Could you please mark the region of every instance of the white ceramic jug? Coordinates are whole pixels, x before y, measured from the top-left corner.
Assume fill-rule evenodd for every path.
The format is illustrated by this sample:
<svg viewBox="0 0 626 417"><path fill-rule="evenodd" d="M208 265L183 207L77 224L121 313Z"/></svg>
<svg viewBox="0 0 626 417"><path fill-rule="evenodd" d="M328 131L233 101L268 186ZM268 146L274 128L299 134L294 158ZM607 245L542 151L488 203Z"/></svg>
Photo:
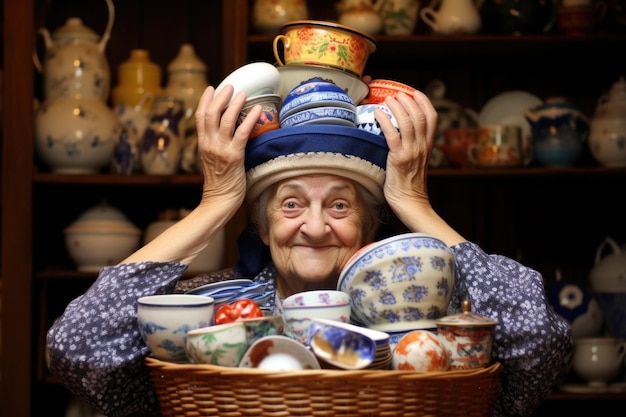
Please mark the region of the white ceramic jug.
<svg viewBox="0 0 626 417"><path fill-rule="evenodd" d="M626 166L626 81L623 75L618 81L614 83L608 93L600 97L596 109L595 113L591 121L589 139L589 144L592 155L598 162L605 166L612 167L621 167Z"/></svg>
<svg viewBox="0 0 626 417"><path fill-rule="evenodd" d="M476 6L472 0L435 0L430 3L430 6L425 7L420 10L420 16L424 22L432 28L435 33L445 35L476 34L481 28L482 23L480 15Z"/></svg>
<svg viewBox="0 0 626 417"><path fill-rule="evenodd" d="M336 5L337 12L339 13L339 17L338 21L340 24L354 28L370 35L375 35L379 34L383 27L383 20L380 14L380 10L385 0L377 0L373 2L370 0L340 0Z"/></svg>
<svg viewBox="0 0 626 417"><path fill-rule="evenodd" d="M589 276L591 289L595 292L621 292L626 293L626 263L626 250L620 247L616 241L609 237L605 237L604 241L598 246L595 257L595 264L591 270Z"/></svg>
<svg viewBox="0 0 626 417"><path fill-rule="evenodd" d="M45 28L40 28L37 32L43 36L45 44L45 55L43 65L35 52L33 56L35 66L44 77L44 95L46 100L56 98L67 95L80 94L84 97L94 97L106 102L110 91L110 68L104 52L109 39L114 20L114 8L112 0L106 0L109 14L108 21L104 34L98 40L98 35L89 28L84 26L81 19L77 17L68 18L65 25L57 30L52 34Z"/></svg>

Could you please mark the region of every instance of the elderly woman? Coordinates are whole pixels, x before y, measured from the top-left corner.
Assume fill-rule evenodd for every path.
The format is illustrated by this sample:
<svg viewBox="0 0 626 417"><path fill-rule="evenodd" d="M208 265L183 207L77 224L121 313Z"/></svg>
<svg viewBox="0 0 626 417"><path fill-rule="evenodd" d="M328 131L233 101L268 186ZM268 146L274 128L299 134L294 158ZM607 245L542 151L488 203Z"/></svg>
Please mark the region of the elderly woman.
<svg viewBox="0 0 626 417"><path fill-rule="evenodd" d="M199 151L205 178L201 202L189 215L117 265L103 268L97 280L85 294L72 301L49 331L47 339L51 372L70 390L109 417L159 415L156 395L152 390L144 359L150 352L137 331L136 299L146 295L181 291L182 285L202 285L202 280L180 280L186 268L243 205L246 195L251 205L251 217L260 244L241 247L242 262L228 274L231 278L250 277L259 282L267 282L275 294L268 306L279 312L281 300L294 293L317 288L334 288L342 268L357 250L374 239L380 222L380 209L385 201L399 220L411 231L438 237L454 250L457 275L449 313L457 313L462 299L470 299L475 313L498 320L492 355L505 366L495 408L496 416L529 416L556 382L572 343L569 324L553 312L546 301L541 274L503 256L489 255L457 233L432 209L425 185L428 163L435 135L438 114L422 92L385 99L398 122L397 130L383 112L375 113L385 136L386 146L367 141L357 128L341 128L334 139L332 128L318 126L267 145L261 136L247 142L254 123L261 113L257 105L238 127L237 119L246 97L241 92L227 105L234 91L230 85L218 94L209 86L201 98L196 115ZM265 254L252 248L264 248Z"/></svg>

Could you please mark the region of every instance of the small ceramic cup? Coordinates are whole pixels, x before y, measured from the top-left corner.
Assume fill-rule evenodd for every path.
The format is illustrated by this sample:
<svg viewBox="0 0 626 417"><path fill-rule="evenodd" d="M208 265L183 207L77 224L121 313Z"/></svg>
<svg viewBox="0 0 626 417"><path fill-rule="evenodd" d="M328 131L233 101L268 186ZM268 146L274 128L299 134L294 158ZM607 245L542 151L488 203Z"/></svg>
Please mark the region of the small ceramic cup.
<svg viewBox="0 0 626 417"><path fill-rule="evenodd" d="M491 363L491 353L495 329L497 322L488 318L471 313L471 305L469 300L464 300L461 314L446 316L436 320L438 338L446 348L450 361L450 369L470 369L486 367Z"/></svg>
<svg viewBox="0 0 626 417"><path fill-rule="evenodd" d="M387 96L396 97L398 93L402 92L412 97L416 89L406 84L394 80L382 79L374 79L368 84L369 92L367 96L362 100L360 104L383 104Z"/></svg>
<svg viewBox="0 0 626 417"><path fill-rule="evenodd" d="M522 132L521 128L516 125L486 125L478 127L478 133L475 144L468 147L467 154L470 161L480 167L514 167L523 165Z"/></svg>
<svg viewBox="0 0 626 417"><path fill-rule="evenodd" d="M474 166L474 164L468 156L468 148L471 146L476 144L477 140L478 130L474 127L464 127L460 128L449 128L444 130L443 133L444 143L440 145L437 145L442 151L449 166L455 168L468 168Z"/></svg>
<svg viewBox="0 0 626 417"><path fill-rule="evenodd" d="M574 341L574 352L572 360L572 368L577 375L584 380L591 386L603 387L618 377L624 368L624 358L626 354L626 342L617 338L609 337L593 337L591 338L576 338Z"/></svg>
<svg viewBox="0 0 626 417"><path fill-rule="evenodd" d="M348 324L350 316L350 310L349 295L345 292L334 290L313 290L294 294L290 296L283 301L283 314L285 325L285 334L290 337L306 345L308 342L308 332L312 319L318 318L343 322Z"/></svg>
<svg viewBox="0 0 626 417"><path fill-rule="evenodd" d="M140 297L137 302L137 315L139 331L144 341L154 356L161 360L176 362L187 362L186 351L187 333L191 330L209 326L213 319L214 311L214 299L206 296L187 294L165 294Z"/></svg>
<svg viewBox="0 0 626 417"><path fill-rule="evenodd" d="M247 99L245 104L240 113L238 120L238 125L242 122L253 107L261 104L262 110L261 114L254 127L249 137L251 139L256 137L264 133L280 128L279 114L281 103L281 97L277 94L262 94Z"/></svg>
<svg viewBox="0 0 626 417"><path fill-rule="evenodd" d="M356 108L356 124L357 128L364 130L377 135L384 136L379 123L375 117L374 112L375 109L380 109L388 116L396 129L399 129L397 121L388 106L383 103L379 104L368 104L358 105Z"/></svg>
<svg viewBox="0 0 626 417"><path fill-rule="evenodd" d="M187 336L185 350L188 360L193 363L208 364L232 367L238 366L245 352L249 346L247 336L247 329L244 323L240 321L235 322L209 326L188 331Z"/></svg>

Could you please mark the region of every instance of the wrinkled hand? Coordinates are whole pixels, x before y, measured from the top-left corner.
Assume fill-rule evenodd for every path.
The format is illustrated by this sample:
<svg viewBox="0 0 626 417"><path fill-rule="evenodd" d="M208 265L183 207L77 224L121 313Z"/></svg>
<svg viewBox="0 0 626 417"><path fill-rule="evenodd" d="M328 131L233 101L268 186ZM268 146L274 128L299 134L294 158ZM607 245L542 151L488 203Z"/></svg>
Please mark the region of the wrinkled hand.
<svg viewBox="0 0 626 417"><path fill-rule="evenodd" d="M431 210L427 189L427 172L430 155L434 145L435 136L437 125L437 113L427 96L420 91L416 91L412 97L401 92L396 98L389 97L384 101L396 118L399 128L399 132L395 128L388 117L379 109L375 109L375 115L380 124L390 150L388 154L384 192L387 201L394 212L402 221L407 220L409 216L414 216L422 210Z"/></svg>
<svg viewBox="0 0 626 417"><path fill-rule="evenodd" d="M228 104L234 90L232 86L228 85L216 95L214 87L208 87L200 99L195 115L195 119L198 138L198 151L204 179L202 203L209 202L231 205L235 212L244 200L246 189L246 180L244 162L246 144L256 121L260 117L261 107L256 105L238 127L237 124L238 118L246 99L245 93L239 93L233 97L232 102Z"/></svg>

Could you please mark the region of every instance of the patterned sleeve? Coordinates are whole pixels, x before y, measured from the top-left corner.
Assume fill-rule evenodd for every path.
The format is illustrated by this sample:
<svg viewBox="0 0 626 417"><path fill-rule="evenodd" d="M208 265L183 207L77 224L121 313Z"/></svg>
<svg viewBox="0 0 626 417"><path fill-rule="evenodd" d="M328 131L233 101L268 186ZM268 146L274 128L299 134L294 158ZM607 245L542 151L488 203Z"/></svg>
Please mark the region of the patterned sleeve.
<svg viewBox="0 0 626 417"><path fill-rule="evenodd" d="M457 267L455 288L450 305L460 307L463 299L469 298L474 313L498 320L492 354L493 359L504 365L500 390L495 407L495 416L529 416L553 388L564 366L572 345L571 329L569 323L555 313L547 302L543 279L540 273L503 256L486 254L476 244L465 242L453 247ZM451 315L461 311L449 311Z"/></svg>
<svg viewBox="0 0 626 417"><path fill-rule="evenodd" d="M47 346L51 373L72 392L108 417L131 416L158 416L158 406L143 359L150 352L139 334L136 316L136 302L141 296L173 292L176 282L188 267L178 263L141 262L103 268L95 283L82 295L70 302L64 312L49 329L47 336Z"/></svg>

